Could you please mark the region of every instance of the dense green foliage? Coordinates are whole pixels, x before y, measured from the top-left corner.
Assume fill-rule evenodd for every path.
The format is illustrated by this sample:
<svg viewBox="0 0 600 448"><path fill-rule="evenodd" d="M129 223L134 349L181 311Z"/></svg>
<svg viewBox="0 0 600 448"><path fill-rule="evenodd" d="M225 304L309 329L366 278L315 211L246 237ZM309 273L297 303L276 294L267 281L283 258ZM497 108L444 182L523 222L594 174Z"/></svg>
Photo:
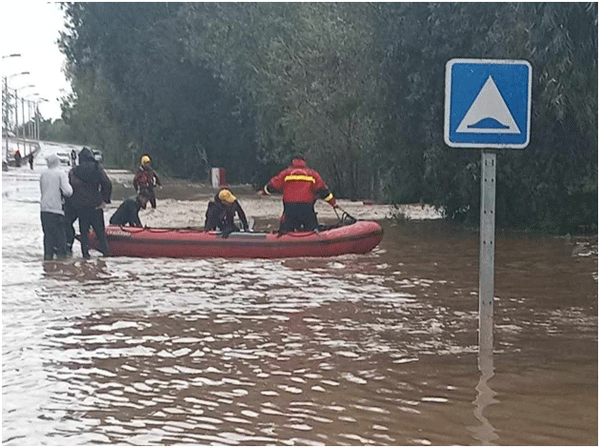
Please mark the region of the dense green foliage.
<svg viewBox="0 0 600 448"><path fill-rule="evenodd" d="M480 152L447 148L443 141L444 89L445 62L460 57L529 60L533 68L532 138L528 149L498 151L497 223L566 232L578 225L597 223L597 3L68 3L63 5L68 24L59 44L67 59L74 94L63 102L63 119L81 137L103 149L109 162L130 167L143 153L150 152L159 170L180 177L205 179L211 166L224 166L230 181L262 183L288 162L291 155L301 151L322 174L338 197L376 199L403 202L426 201L442 208L449 218L475 223L478 219Z"/></svg>

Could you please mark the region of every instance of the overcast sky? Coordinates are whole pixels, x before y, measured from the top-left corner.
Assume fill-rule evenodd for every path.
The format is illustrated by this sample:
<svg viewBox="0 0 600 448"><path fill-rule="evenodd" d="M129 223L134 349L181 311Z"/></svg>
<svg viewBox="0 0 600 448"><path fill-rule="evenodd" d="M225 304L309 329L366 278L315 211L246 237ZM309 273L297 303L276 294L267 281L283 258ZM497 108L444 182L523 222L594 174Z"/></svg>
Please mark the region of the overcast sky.
<svg viewBox="0 0 600 448"><path fill-rule="evenodd" d="M56 43L64 22L63 14L56 2L17 0L2 1L0 5L2 13L2 76L8 76L8 84L10 88L23 89L18 96L37 98L46 98L49 102L40 102L39 106L42 116L46 119L55 119L60 118L60 97L70 93L70 87L62 71L65 59L60 52ZM4 57L16 53L21 54L21 57ZM11 76L26 71L31 74ZM34 87L22 88L34 84ZM39 92L39 97L33 95Z"/></svg>

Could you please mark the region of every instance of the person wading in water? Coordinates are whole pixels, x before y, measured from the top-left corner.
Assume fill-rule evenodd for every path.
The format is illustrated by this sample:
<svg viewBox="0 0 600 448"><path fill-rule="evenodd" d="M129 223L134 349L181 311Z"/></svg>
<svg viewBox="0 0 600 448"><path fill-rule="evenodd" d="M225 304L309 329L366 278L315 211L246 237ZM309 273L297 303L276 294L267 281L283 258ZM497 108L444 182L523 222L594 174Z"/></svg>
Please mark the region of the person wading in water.
<svg viewBox="0 0 600 448"><path fill-rule="evenodd" d="M146 192L153 209L156 209L156 197L154 192L154 188L161 185L160 179L151 166L151 159L147 154L141 157L141 165L134 177L133 181L133 185L136 192Z"/></svg>

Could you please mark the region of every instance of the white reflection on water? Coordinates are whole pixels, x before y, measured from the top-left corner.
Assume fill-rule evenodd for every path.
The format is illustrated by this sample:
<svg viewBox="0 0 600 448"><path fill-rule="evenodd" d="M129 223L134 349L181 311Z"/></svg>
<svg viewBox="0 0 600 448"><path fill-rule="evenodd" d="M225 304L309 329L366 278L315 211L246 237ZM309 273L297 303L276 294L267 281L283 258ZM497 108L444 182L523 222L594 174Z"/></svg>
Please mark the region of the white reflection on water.
<svg viewBox="0 0 600 448"><path fill-rule="evenodd" d="M20 302L6 301L7 309L29 321L32 338L27 343L38 362L28 366L46 393L29 404L48 420L56 422L52 430L33 435L7 420L7 440L34 440L41 443L85 442L105 440L82 435L82 422L100 421L93 427L112 442L161 443L178 442L244 444L275 443L290 439L307 443L383 443L398 439L387 428L393 428L398 412L418 410L420 400L397 401L398 388L387 386L389 379L384 366L409 357L414 350L437 350L429 334L431 320L414 321L416 315L430 312L430 305L420 304L413 293L392 290L374 272L357 276L340 268L338 276L329 275L323 268L329 261L314 260L314 269L291 267L285 261L177 260L112 259L45 264L30 303L42 304L42 316ZM23 382L5 383L4 402L8 408L18 409ZM337 258L336 265L357 265L358 257ZM360 433L352 432L352 426L357 422L373 422ZM36 415L20 410L33 427L39 427ZM9 351L4 358L11 364L20 364L19 356ZM473 348L456 346L456 352L473 353ZM363 257L366 271L378 269ZM9 345L26 347L12 336ZM357 396L347 393L358 386L363 389ZM331 399L344 405L330 407ZM401 334L411 335L407 341L398 338ZM304 397L297 403L293 397Z"/></svg>
<svg viewBox="0 0 600 448"><path fill-rule="evenodd" d="M475 418L480 422L479 426L468 427L473 433L474 438L483 445L491 445L500 439L495 429L488 419L484 415L487 407L499 402L493 398L497 395L489 385L490 381L494 375L493 354L485 351L480 352L478 359L478 364L481 374L479 382L476 388L477 392L477 396L473 403L475 404L474 414Z"/></svg>

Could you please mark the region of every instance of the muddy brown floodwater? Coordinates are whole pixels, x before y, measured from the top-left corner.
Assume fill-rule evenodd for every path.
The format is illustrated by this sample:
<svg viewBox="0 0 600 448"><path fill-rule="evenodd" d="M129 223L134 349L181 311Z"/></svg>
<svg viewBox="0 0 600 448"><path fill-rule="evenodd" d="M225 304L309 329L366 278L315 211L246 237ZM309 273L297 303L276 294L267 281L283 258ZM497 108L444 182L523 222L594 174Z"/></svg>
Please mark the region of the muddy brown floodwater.
<svg viewBox="0 0 600 448"><path fill-rule="evenodd" d="M543 237L497 232L494 351L489 368L480 370L477 341L478 315L478 234L453 228L440 221L412 221L395 227L386 221L383 243L371 253L323 259L256 260L99 258L86 261L77 256L66 262L42 262L38 177L41 165L32 172L15 170L3 174L2 227L2 444L10 445L118 443L140 445L180 444L273 445L598 445L598 326L597 239Z"/></svg>

